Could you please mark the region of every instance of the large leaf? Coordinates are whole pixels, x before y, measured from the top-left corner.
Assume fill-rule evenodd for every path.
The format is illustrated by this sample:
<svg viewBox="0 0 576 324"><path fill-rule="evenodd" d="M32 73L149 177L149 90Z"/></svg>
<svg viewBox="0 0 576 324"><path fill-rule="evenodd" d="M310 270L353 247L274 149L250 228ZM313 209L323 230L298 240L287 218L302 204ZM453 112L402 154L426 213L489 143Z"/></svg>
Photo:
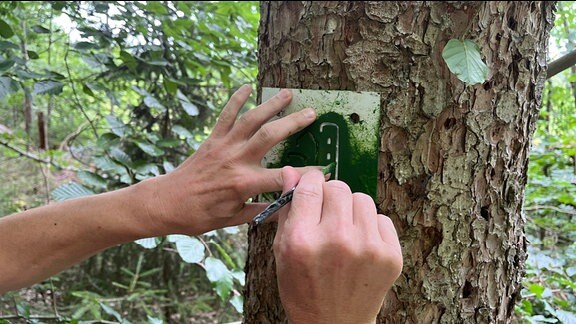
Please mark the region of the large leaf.
<svg viewBox="0 0 576 324"><path fill-rule="evenodd" d="M135 141L136 145L144 152L149 155L155 157L160 156L164 154L164 151L152 144L145 142L139 141Z"/></svg>
<svg viewBox="0 0 576 324"><path fill-rule="evenodd" d="M10 49L19 50L20 48L18 45L9 41L5 41L3 40L1 41L0 42L0 50Z"/></svg>
<svg viewBox="0 0 576 324"><path fill-rule="evenodd" d="M12 29L4 20L0 19L0 36L2 36L4 38L9 38L15 35Z"/></svg>
<svg viewBox="0 0 576 324"><path fill-rule="evenodd" d="M468 84L482 83L487 80L488 68L481 58L480 50L477 44L470 40L465 40L451 39L446 45L443 50L442 55L450 71L456 75L460 80Z"/></svg>
<svg viewBox="0 0 576 324"><path fill-rule="evenodd" d="M199 110L197 106L191 102L190 101L180 90L177 90L177 98L180 102L183 109L185 110L188 115L192 116L196 116L199 114Z"/></svg>
<svg viewBox="0 0 576 324"><path fill-rule="evenodd" d="M8 77L0 77L0 99L4 98L6 96L11 93L15 92L17 90L17 86L16 82L12 79Z"/></svg>
<svg viewBox="0 0 576 324"><path fill-rule="evenodd" d="M197 238L191 237L185 236L187 237L181 237L175 242L178 253L183 260L188 263L197 263L203 260L205 253L205 247Z"/></svg>
<svg viewBox="0 0 576 324"><path fill-rule="evenodd" d="M243 311L243 297L239 295L235 295L230 299L230 303L231 303L237 312L241 314Z"/></svg>
<svg viewBox="0 0 576 324"><path fill-rule="evenodd" d="M15 61L11 59L5 59L7 60L0 61L0 73L4 72L8 70L13 66L15 65Z"/></svg>
<svg viewBox="0 0 576 324"><path fill-rule="evenodd" d="M124 137L124 134L125 136L127 130L127 126L121 121L116 117L112 115L107 115L105 118L110 128L113 133L120 137Z"/></svg>
<svg viewBox="0 0 576 324"><path fill-rule="evenodd" d="M61 93L64 85L61 82L52 80L44 80L42 81L36 82L34 85L34 93L35 95L46 94L57 94Z"/></svg>
<svg viewBox="0 0 576 324"><path fill-rule="evenodd" d="M233 278L231 273L222 261L216 258L212 257L208 257L205 261L205 268L207 276L210 282L212 282L218 295L219 295L222 300L225 300L229 295L231 291L233 284Z"/></svg>
<svg viewBox="0 0 576 324"><path fill-rule="evenodd" d="M88 171L82 171L84 170L77 172L77 175L81 180L87 184L91 185L98 188L104 189L108 186L106 180L99 175L95 173Z"/></svg>
<svg viewBox="0 0 576 324"><path fill-rule="evenodd" d="M64 200L81 197L85 196L94 195L95 193L87 188L75 182L71 182L66 184L61 185L54 190L53 190L51 194L54 199L59 201Z"/></svg>
<svg viewBox="0 0 576 324"><path fill-rule="evenodd" d="M150 95L149 95L144 98L144 104L150 108L154 108L159 110L159 111L163 112L166 110L165 106L160 103L157 99Z"/></svg>
<svg viewBox="0 0 576 324"><path fill-rule="evenodd" d="M130 156L122 150L119 148L115 147L110 150L110 154L113 159L118 162L125 166L130 166L134 163L133 162Z"/></svg>
<svg viewBox="0 0 576 324"><path fill-rule="evenodd" d="M158 239L154 237L150 237L152 238L145 238L134 241L137 244L147 249L151 249L155 248L158 244Z"/></svg>

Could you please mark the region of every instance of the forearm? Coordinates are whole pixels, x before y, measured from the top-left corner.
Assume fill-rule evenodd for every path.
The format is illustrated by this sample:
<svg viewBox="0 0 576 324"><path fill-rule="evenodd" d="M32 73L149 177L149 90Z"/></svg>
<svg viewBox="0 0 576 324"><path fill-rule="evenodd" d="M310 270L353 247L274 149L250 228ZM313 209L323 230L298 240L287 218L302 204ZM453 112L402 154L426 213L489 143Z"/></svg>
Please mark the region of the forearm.
<svg viewBox="0 0 576 324"><path fill-rule="evenodd" d="M138 222L138 217L146 214L146 208L136 198L140 190L135 186L113 192L61 202L0 218L0 293L30 285L57 273L107 248L147 236L146 216Z"/></svg>

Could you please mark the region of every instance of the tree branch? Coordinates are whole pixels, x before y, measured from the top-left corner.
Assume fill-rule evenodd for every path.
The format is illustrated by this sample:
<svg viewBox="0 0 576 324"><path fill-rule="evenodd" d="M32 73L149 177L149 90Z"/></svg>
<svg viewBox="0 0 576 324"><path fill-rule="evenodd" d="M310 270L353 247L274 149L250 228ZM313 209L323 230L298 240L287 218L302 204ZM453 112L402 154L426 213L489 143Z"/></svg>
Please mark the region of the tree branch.
<svg viewBox="0 0 576 324"><path fill-rule="evenodd" d="M533 206L528 206L523 209L526 210L536 210L547 209L562 213L568 214L571 215L576 215L576 212L574 211L564 209L553 206L543 205L531 205Z"/></svg>
<svg viewBox="0 0 576 324"><path fill-rule="evenodd" d="M74 172L78 171L77 169L69 167L63 166L51 160L45 159L42 158L34 154L12 145L9 143L2 140L0 140L0 145L1 145L17 153L21 156L28 158L37 162L51 165L59 169L63 170L74 171Z"/></svg>
<svg viewBox="0 0 576 324"><path fill-rule="evenodd" d="M559 73L567 69L576 64L576 50L573 50L565 55L549 63L548 65L547 80Z"/></svg>

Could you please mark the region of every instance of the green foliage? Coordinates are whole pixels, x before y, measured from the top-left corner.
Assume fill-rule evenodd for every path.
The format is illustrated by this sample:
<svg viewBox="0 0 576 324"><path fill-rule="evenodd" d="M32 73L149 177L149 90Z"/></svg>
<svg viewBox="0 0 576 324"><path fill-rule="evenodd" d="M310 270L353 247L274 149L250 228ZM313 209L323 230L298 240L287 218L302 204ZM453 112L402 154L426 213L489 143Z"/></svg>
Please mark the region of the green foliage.
<svg viewBox="0 0 576 324"><path fill-rule="evenodd" d="M569 83L575 76L576 70L572 69L550 79L546 84L542 106L533 143L528 171L528 183L525 196L525 210L527 218L526 232L529 243L528 254L522 299L515 309L525 323L576 323L576 227L575 223L576 213L576 83ZM555 27L552 31L553 42L551 47L565 53L576 48L576 22L574 18L575 2L559 2L559 9Z"/></svg>
<svg viewBox="0 0 576 324"><path fill-rule="evenodd" d="M102 1L26 2L4 1L0 6L0 129L10 129L11 134L1 133L1 138L10 148L1 150L16 157L20 153L79 171L50 193L53 200L62 200L117 189L171 171L195 151L208 135L215 120L233 90L245 83L253 83L256 78L256 46L258 14L256 2L130 2ZM202 313L215 314L214 321L230 321L238 318L241 307L240 293L243 283L243 234L228 230L195 237L149 238L108 250L92 258L82 265L52 279L63 306L58 309L62 320L74 322L84 320L158 322L200 318ZM38 135L35 118L41 111L47 118L50 151L39 151L35 140ZM39 205L41 200L32 205L2 199L2 215ZM31 124L21 112L26 99L30 104ZM34 287L35 291L49 289L41 284ZM27 312L20 317L32 319ZM215 268L222 275L214 276ZM22 300L21 305L33 305ZM2 193L13 192L3 188Z"/></svg>
<svg viewBox="0 0 576 324"><path fill-rule="evenodd" d="M464 40L450 39L443 49L442 56L450 71L457 76L459 80L471 85L479 83L482 83L487 80L488 68L481 58L479 45L468 39Z"/></svg>

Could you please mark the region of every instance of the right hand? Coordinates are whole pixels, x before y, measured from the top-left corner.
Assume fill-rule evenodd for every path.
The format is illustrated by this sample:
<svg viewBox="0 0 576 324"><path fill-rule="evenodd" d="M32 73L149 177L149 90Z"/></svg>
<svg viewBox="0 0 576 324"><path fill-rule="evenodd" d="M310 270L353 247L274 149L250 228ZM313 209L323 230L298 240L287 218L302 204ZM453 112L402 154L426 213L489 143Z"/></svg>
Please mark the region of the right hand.
<svg viewBox="0 0 576 324"><path fill-rule="evenodd" d="M291 205L280 212L278 229L274 242L278 282L281 300L290 323L374 323L386 294L401 273L403 263L401 249L396 231L390 219L386 216L378 214L373 200L367 195L359 193L352 194L348 186L339 180L326 182L321 172L315 170L304 174L301 178L298 172L288 166L282 170L285 191L298 183Z"/></svg>

